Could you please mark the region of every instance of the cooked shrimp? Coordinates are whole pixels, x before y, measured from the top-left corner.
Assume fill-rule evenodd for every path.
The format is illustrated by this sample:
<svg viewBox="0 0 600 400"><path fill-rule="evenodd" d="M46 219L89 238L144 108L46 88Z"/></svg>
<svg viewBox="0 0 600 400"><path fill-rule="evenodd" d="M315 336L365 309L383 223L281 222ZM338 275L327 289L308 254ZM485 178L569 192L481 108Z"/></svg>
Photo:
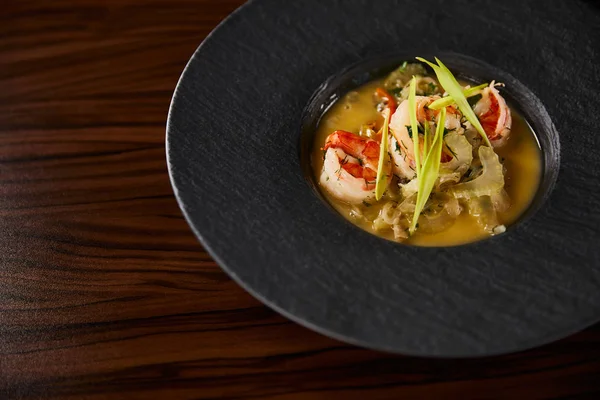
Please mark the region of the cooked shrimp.
<svg viewBox="0 0 600 400"><path fill-rule="evenodd" d="M414 153L413 141L407 127L411 125L410 121L409 102L404 100L399 106L397 110L392 117L390 123L390 130L395 140L390 140L390 150L394 164L394 173L399 176L408 179L414 179L416 167ZM427 121L431 121L439 114L439 110L431 110L426 107L428 104L441 97L437 96L416 96L417 114L417 121L421 124ZM461 116L458 110L453 107L448 107L445 127L450 130L459 129L461 126ZM423 152L422 138L419 147Z"/></svg>
<svg viewBox="0 0 600 400"><path fill-rule="evenodd" d="M324 149L325 153L325 159L323 168L320 178L321 185L335 197L349 203L357 204L375 197L377 170L379 161L380 145L377 141L363 138L351 133L338 130L329 135L326 141ZM383 173L388 182L391 178L391 164L387 158L384 164Z"/></svg>
<svg viewBox="0 0 600 400"><path fill-rule="evenodd" d="M412 160L407 157L406 152L402 146L401 146L394 135L390 135L389 146L388 150L392 160L393 166L392 166L394 174L402 178L405 178L410 180L414 178L416 174L414 162L411 163Z"/></svg>
<svg viewBox="0 0 600 400"><path fill-rule="evenodd" d="M485 88L481 93L482 97L474 106L474 111L480 121L485 132L493 147L500 147L504 145L510 134L512 122L511 112L505 100L494 86L494 82L492 82L489 87Z"/></svg>

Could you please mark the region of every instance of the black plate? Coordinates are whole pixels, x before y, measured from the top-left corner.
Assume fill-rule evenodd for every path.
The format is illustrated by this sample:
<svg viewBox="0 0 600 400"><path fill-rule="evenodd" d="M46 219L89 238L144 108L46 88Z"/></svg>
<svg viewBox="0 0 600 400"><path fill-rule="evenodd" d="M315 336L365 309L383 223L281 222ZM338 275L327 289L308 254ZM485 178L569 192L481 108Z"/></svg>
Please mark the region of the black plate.
<svg viewBox="0 0 600 400"><path fill-rule="evenodd" d="M283 2L278 0L255 0L243 6L218 27L194 54L181 78L171 106L167 130L167 152L173 187L187 220L208 251L235 280L263 302L292 319L325 334L366 347L414 355L447 357L497 354L533 347L562 337L600 320L600 161L600 99L596 93L600 79L600 19L597 11L584 2L508 1L370 1L364 0ZM326 206L306 176L303 153L311 134L302 130L314 122L320 100L371 77L370 73L408 55L443 54L450 67L475 75L492 74L507 83L507 89L534 125L544 150L546 171L537 202L539 209L503 235L477 243L449 248L417 248L386 241L350 224ZM345 67L367 60L353 68Z"/></svg>

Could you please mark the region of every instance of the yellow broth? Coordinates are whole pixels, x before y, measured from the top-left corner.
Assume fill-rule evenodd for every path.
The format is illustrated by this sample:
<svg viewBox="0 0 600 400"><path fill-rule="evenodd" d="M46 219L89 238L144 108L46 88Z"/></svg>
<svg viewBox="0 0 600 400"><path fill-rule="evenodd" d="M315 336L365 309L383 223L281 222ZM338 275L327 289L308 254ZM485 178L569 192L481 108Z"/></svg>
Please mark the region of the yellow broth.
<svg viewBox="0 0 600 400"><path fill-rule="evenodd" d="M497 154L504 159L503 163L507 171L505 177L505 189L511 200L511 207L505 212L497 214L499 223L508 226L516 221L530 205L537 191L541 175L541 152L533 132L524 118L511 108L513 121L510 138L505 146L496 150ZM326 112L319 123L311 156L314 177L317 183L323 167L323 154L321 149L328 135L337 130L344 130L355 133L359 132L361 126L370 121L377 121L380 125L383 119L376 110L373 95L376 88L382 86L382 80L368 83L343 97ZM417 232L403 243L421 246L450 246L473 242L490 236L465 209L458 217L454 225L442 232L431 234ZM392 232L383 233L373 229L371 222L351 217L351 205L333 197L325 190L319 187L322 194L327 200L340 214L353 223L374 234L394 240ZM365 205L356 206L363 211L367 210ZM381 203L375 203L369 207L381 207Z"/></svg>

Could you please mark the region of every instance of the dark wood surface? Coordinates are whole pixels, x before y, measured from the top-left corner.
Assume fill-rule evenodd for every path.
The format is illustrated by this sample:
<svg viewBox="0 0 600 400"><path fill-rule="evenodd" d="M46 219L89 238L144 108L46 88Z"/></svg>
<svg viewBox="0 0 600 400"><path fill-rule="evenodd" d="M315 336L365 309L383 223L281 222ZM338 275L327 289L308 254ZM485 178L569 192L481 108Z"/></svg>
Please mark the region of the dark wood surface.
<svg viewBox="0 0 600 400"><path fill-rule="evenodd" d="M0 398L128 399L255 398L283 399L422 398L593 398L600 389L600 325L540 349L506 356L467 360L434 360L395 356L353 347L316 334L287 320L263 306L230 280L202 249L183 219L170 188L164 153L165 122L171 95L182 69L201 40L243 1L175 0L9 0L0 6Z"/></svg>

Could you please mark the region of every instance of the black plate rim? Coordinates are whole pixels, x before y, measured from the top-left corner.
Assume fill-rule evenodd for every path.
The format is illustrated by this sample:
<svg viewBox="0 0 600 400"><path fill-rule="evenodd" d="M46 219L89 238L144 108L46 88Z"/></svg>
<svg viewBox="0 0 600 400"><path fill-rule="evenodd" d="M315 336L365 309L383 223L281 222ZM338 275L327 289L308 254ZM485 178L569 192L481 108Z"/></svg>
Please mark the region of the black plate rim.
<svg viewBox="0 0 600 400"><path fill-rule="evenodd" d="M192 64L204 45L212 36L215 32L256 0L250 0L237 9L217 26L217 27L196 50L187 65L178 82L170 104L167 124L166 145L166 153L169 175L172 187L180 207L186 220L195 234L209 253L226 273L236 282L253 296L276 311L290 319L310 329L330 337L349 343L368 348L406 355L423 356L421 352L413 353L404 349L400 350L396 347L378 346L371 343L343 335L314 324L310 321L294 315L261 295L235 274L213 248L193 222L192 216L188 212L175 181L171 156L171 144L169 138L174 111L173 106L177 99L177 95L184 79L187 70ZM572 324L566 333L562 332L549 335L542 339L538 338L523 342L511 350L506 348L497 352L486 352L484 356L491 356L521 351L528 348L542 345L564 337L585 328L598 321L598 316L591 315L576 326ZM441 358L453 358L458 357L463 358L482 357L478 354L454 354L449 356L443 355L430 355L426 357Z"/></svg>

